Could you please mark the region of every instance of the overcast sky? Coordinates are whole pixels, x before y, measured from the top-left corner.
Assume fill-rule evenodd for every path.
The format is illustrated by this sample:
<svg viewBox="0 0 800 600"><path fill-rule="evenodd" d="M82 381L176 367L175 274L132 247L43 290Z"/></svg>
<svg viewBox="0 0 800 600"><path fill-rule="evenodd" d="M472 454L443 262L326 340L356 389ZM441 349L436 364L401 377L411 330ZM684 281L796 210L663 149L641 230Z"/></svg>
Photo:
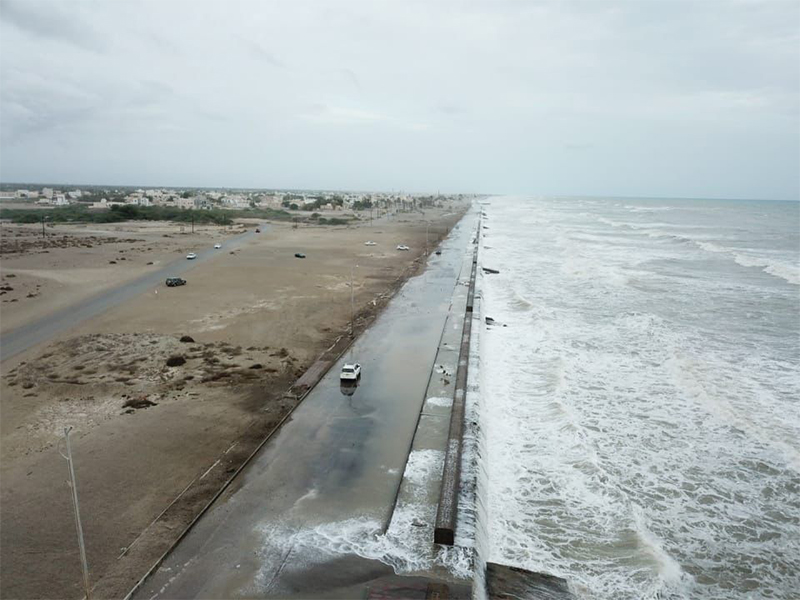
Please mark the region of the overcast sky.
<svg viewBox="0 0 800 600"><path fill-rule="evenodd" d="M0 181L18 181L181 186L255 187L558 194L798 199L800 195L800 4L797 0L457 1L228 1L98 2L0 0Z"/></svg>

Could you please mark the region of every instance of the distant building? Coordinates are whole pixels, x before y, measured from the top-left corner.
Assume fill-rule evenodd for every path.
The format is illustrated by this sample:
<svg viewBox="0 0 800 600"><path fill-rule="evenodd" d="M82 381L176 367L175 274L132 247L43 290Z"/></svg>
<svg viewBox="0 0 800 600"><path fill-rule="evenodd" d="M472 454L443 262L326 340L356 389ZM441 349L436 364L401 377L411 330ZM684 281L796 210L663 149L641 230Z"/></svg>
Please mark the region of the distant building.
<svg viewBox="0 0 800 600"><path fill-rule="evenodd" d="M198 194L192 198L194 208L202 208L204 209L211 208L211 204L209 199L203 194Z"/></svg>
<svg viewBox="0 0 800 600"><path fill-rule="evenodd" d="M187 209L193 209L195 206L193 198L174 197L170 199L169 203L165 204L168 206L174 206L178 208Z"/></svg>
<svg viewBox="0 0 800 600"><path fill-rule="evenodd" d="M55 191L51 188L43 188L41 194L41 196L48 199L52 199L54 192Z"/></svg>
<svg viewBox="0 0 800 600"><path fill-rule="evenodd" d="M58 194L53 197L52 204L59 206L65 206L70 204L70 199L63 194Z"/></svg>
<svg viewBox="0 0 800 600"><path fill-rule="evenodd" d="M67 192L67 196L71 199L80 199L83 193L79 190L74 190L76 191L71 191Z"/></svg>

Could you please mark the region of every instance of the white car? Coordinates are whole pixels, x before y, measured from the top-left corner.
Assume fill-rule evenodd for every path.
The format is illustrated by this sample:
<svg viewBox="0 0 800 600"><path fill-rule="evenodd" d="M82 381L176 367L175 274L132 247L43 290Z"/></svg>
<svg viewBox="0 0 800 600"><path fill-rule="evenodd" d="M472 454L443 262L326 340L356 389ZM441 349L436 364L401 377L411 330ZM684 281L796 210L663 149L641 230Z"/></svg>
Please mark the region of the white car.
<svg viewBox="0 0 800 600"><path fill-rule="evenodd" d="M358 363L349 364L347 363L343 365L340 378L342 380L358 380L361 375L361 365Z"/></svg>
<svg viewBox="0 0 800 600"><path fill-rule="evenodd" d="M397 250L402 251L408 251L411 249L406 245L404 245L402 244L397 246Z"/></svg>
<svg viewBox="0 0 800 600"><path fill-rule="evenodd" d="M221 244L218 243L214 245L214 249L220 249L222 248Z"/></svg>
<svg viewBox="0 0 800 600"><path fill-rule="evenodd" d="M372 241L368 241L363 245L370 246L375 246L376 244L376 242Z"/></svg>
<svg viewBox="0 0 800 600"><path fill-rule="evenodd" d="M187 254L186 258L190 260L195 259L197 258L197 254L193 252L188 254Z"/></svg>

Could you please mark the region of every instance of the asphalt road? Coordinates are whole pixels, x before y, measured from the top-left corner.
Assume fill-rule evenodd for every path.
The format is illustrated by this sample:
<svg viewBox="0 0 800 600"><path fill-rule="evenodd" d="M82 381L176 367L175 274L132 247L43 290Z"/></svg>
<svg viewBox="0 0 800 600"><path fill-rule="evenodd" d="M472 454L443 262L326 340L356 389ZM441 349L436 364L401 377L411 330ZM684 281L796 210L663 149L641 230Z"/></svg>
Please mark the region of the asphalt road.
<svg viewBox="0 0 800 600"><path fill-rule="evenodd" d="M169 263L157 270L117 287L102 292L76 305L65 307L47 316L7 332L0 337L0 361L11 357L53 337L79 324L84 321L147 291L163 286L167 277L179 276L189 271L201 263L211 259L223 252L228 252L239 246L256 233L254 226L245 233L229 238L222 242L223 248L215 251L213 247L196 251L197 259L189 260L184 256ZM260 225L261 231L266 232L266 225Z"/></svg>
<svg viewBox="0 0 800 600"><path fill-rule="evenodd" d="M432 256L424 273L408 281L383 313L305 399L291 417L174 550L137 592L135 598L361 597L358 585L392 571L379 563L362 560L344 548L333 559L329 553L315 551L314 527L329 524L335 530L367 522L388 523L401 479L439 341L464 256L473 235L476 214L473 210L460 222L443 244L441 256ZM345 395L340 388L339 373L344 360L360 362L364 368L361 383L352 395Z"/></svg>

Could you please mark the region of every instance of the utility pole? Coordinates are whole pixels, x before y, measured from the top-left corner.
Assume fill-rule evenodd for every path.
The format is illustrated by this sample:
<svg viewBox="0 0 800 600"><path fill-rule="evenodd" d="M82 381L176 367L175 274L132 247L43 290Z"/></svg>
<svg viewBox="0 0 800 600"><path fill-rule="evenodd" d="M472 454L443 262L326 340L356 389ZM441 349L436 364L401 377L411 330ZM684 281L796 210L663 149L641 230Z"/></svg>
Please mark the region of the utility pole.
<svg viewBox="0 0 800 600"><path fill-rule="evenodd" d="M86 596L86 600L91 600L91 590L89 582L89 572L85 549L78 499L77 489L69 435L72 428L71 426L64 429L64 434L67 454L65 455L59 451L62 457L68 461L70 479L69 483L72 493L72 498L76 528L83 574L83 583Z"/></svg>
<svg viewBox="0 0 800 600"><path fill-rule="evenodd" d="M194 212L192 212L191 219L192 231L192 235L194 232Z"/></svg>
<svg viewBox="0 0 800 600"><path fill-rule="evenodd" d="M428 234L430 222L426 222L426 238L425 255L428 256L428 250L429 238Z"/></svg>
<svg viewBox="0 0 800 600"><path fill-rule="evenodd" d="M42 235L43 239L44 239L46 235L45 230L45 219L46 219L45 215L42 215L41 221L42 225Z"/></svg>
<svg viewBox="0 0 800 600"><path fill-rule="evenodd" d="M351 316L350 333L350 337L353 338L354 336L354 287L353 282L354 270L354 266L351 266L351 277L350 281L351 295Z"/></svg>

